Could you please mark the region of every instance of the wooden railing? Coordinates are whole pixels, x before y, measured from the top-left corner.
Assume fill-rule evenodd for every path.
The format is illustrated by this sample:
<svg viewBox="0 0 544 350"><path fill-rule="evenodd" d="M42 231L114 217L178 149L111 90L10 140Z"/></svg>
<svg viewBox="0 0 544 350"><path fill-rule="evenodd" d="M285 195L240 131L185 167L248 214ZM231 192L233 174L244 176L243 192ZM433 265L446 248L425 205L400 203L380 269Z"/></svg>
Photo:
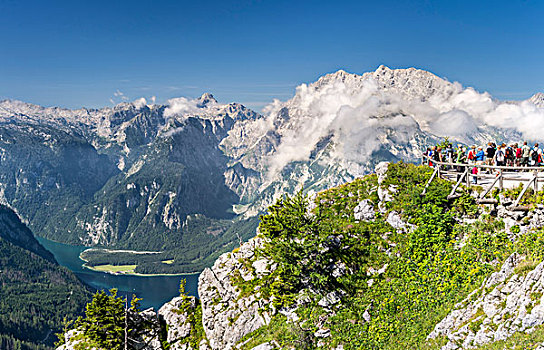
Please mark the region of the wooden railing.
<svg viewBox="0 0 544 350"><path fill-rule="evenodd" d="M481 193L478 199L480 203L496 203L495 199L485 199L487 195L495 186L502 190L504 187L504 181L514 181L518 183L524 183L524 187L518 196L513 206L520 210L526 210L526 207L518 207L523 196L532 184L536 194L538 190L538 183L544 183L544 167L539 167L529 166L525 167L519 166L498 166L479 164L469 164L444 162L436 161L425 155L424 154L423 158L424 164L432 164L434 171L424 188L422 194L424 196L429 185L436 176L454 182L445 175L456 175L456 181L448 197L449 199L459 197L456 193L457 188L464 182L468 189L473 185L470 179L475 177L477 180L488 179L492 180L490 185ZM477 170L476 175L471 173L475 167ZM531 174L527 177L520 176L520 174ZM484 173L483 171L493 172L491 173Z"/></svg>

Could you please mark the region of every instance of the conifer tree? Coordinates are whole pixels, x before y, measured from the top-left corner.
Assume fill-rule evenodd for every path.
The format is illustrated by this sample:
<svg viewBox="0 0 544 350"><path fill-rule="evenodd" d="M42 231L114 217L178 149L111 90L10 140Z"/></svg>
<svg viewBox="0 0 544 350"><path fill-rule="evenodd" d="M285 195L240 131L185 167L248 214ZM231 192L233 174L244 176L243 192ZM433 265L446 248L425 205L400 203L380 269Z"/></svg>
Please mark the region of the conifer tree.
<svg viewBox="0 0 544 350"><path fill-rule="evenodd" d="M105 349L118 350L124 349L125 319L125 299L121 297L117 297L117 289L110 289L110 296L104 291L97 292L93 297L92 301L86 306L85 317L78 319L77 325L82 329L86 337L97 346Z"/></svg>

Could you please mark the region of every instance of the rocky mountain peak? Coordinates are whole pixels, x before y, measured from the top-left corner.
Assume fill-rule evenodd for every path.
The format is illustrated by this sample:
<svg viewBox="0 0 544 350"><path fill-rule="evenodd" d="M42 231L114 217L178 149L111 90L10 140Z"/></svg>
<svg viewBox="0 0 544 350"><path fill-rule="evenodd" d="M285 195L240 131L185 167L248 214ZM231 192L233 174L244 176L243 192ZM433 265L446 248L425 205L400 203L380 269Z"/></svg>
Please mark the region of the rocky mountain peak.
<svg viewBox="0 0 544 350"><path fill-rule="evenodd" d="M208 104L214 104L218 103L218 102L211 93L204 93L198 100L199 102L197 106L201 108L207 107Z"/></svg>
<svg viewBox="0 0 544 350"><path fill-rule="evenodd" d="M373 79L381 89L388 90L398 93L409 99L419 99L424 101L434 95L439 94L448 96L462 88L428 71L419 69L413 67L402 69L392 69L381 64L376 71L363 74L363 78L368 79Z"/></svg>
<svg viewBox="0 0 544 350"><path fill-rule="evenodd" d="M353 73L349 73L343 70L339 70L333 73L327 74L321 77L314 83L309 85L315 87L318 89L326 85L336 82L348 83L356 81L361 81L362 76Z"/></svg>
<svg viewBox="0 0 544 350"><path fill-rule="evenodd" d="M544 108L544 93L540 92L538 92L529 98L529 101L536 105L537 107Z"/></svg>
<svg viewBox="0 0 544 350"><path fill-rule="evenodd" d="M326 75L322 77L316 82L308 85L318 90L326 86L340 82L346 85L355 91L361 89L364 84L372 80L377 84L378 89L399 94L404 98L425 101L435 95L440 95L446 98L463 88L458 84L454 84L437 76L431 72L415 68L392 69L384 65L380 65L375 71L365 73L361 75L351 73L341 70Z"/></svg>

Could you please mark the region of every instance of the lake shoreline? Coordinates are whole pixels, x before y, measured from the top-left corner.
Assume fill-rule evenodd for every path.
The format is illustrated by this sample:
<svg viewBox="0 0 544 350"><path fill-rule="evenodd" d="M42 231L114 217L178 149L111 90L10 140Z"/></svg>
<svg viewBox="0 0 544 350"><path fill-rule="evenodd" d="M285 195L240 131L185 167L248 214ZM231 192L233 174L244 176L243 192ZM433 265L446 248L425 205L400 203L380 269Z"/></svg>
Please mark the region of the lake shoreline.
<svg viewBox="0 0 544 350"><path fill-rule="evenodd" d="M169 276L174 276L193 275L197 275L201 273L202 272L188 272L169 274L146 274L130 272L107 271L94 268L93 266L88 266L87 264L83 264L82 267L97 272L109 274L114 275L133 276L146 277Z"/></svg>
<svg viewBox="0 0 544 350"><path fill-rule="evenodd" d="M114 275L137 276L143 277L166 276L172 276L193 275L202 273L200 272L189 272L167 273L149 274L132 272L128 271L110 270L105 270L96 268L96 266L106 266L111 265L112 267L117 266L112 264L104 264L93 266L88 265L89 260L84 257L85 253L91 251L96 251L101 250L105 251L109 253L113 253L120 252L132 254L160 254L161 252L138 251L130 250L112 250L101 248L90 248L84 250L79 254L79 258L83 261L82 267L93 271L98 272ZM130 265L135 267L138 265ZM124 265L118 265L121 266L126 266Z"/></svg>
<svg viewBox="0 0 544 350"><path fill-rule="evenodd" d="M103 290L107 291L113 288L117 289L121 295L130 295L134 294L143 299L140 304L142 308L152 307L157 310L173 298L179 295L180 279L187 279L186 289L189 295L198 297L198 281L199 273L181 273L174 275L170 274L166 275L147 275L141 276L137 274L116 274L99 271L83 266L85 262L79 258L80 253L90 247L84 246L70 245L41 238L37 238L40 243L48 250L52 252L59 264L69 269L76 274L76 276L94 290Z"/></svg>

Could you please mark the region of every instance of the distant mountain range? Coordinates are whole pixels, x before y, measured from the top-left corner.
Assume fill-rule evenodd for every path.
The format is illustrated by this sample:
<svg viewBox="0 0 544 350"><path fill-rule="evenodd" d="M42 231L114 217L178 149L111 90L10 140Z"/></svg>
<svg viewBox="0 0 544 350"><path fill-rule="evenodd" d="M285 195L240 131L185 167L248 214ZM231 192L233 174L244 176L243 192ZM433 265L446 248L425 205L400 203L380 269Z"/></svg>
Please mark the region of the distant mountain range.
<svg viewBox="0 0 544 350"><path fill-rule="evenodd" d="M136 271L146 273L192 271L211 265L221 252L232 249L255 234L258 215L280 195L302 189L313 192L340 184L369 172L379 161L417 161L426 145L442 140L446 136L456 142L479 143L495 140L537 139L544 123L544 95L540 93L525 101L499 101L490 96L448 81L426 71L411 68L393 70L381 65L376 71L358 75L341 71L323 76L316 83L299 85L293 98L285 102L275 101L260 114L236 103L221 104L209 93L197 99L177 98L164 105L149 104L143 99L109 108L69 110L55 107L48 108L12 100L0 101L0 201L14 208L38 236L66 243L161 252L140 260ZM134 253L112 256L116 263L134 262Z"/></svg>

